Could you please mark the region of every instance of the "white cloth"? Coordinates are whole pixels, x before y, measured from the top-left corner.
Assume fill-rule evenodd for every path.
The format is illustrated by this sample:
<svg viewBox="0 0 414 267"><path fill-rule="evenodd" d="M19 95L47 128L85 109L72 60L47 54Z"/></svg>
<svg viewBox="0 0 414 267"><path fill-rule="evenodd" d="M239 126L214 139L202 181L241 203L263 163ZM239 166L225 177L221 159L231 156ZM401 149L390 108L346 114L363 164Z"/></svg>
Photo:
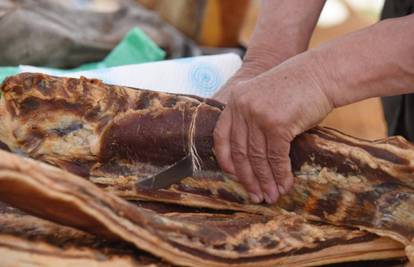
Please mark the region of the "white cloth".
<svg viewBox="0 0 414 267"><path fill-rule="evenodd" d="M72 77L77 78L81 76L99 79L109 84L120 85L166 92L189 94L198 95L204 97L211 97L240 67L242 62L239 56L235 54L221 54L223 55L204 56L188 58L170 60L108 68L76 72L65 71L29 66L20 66L20 72L38 72L57 76Z"/></svg>

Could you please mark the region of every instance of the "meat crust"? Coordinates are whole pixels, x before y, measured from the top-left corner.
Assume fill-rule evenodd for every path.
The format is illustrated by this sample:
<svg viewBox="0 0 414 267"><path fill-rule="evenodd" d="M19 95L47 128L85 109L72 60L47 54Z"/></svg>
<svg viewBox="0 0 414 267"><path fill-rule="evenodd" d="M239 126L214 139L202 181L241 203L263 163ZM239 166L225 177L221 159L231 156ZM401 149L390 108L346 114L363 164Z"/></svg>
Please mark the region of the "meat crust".
<svg viewBox="0 0 414 267"><path fill-rule="evenodd" d="M286 264L282 266L305 266L353 260L400 257L401 248L388 239L377 236L386 236L406 246L410 258L414 231L414 176L414 146L399 136L371 142L352 137L332 129L317 127L298 136L292 144L290 156L295 177L294 190L274 205L252 205L240 184L228 178L219 168L214 157L212 132L224 106L216 101L193 96L168 94L139 89L107 85L97 80L60 78L39 74L26 73L8 78L1 87L3 95L0 101L0 148L56 166L58 169L4 152L0 154L9 161L0 164L0 172L6 172L0 182L0 199L35 215L96 234L127 241L142 249L176 264L195 266L224 266L233 265L242 266ZM173 163L190 153L195 157L196 175L162 190L145 190L136 186L137 181ZM206 212L182 212L183 206L195 208L208 208ZM30 194L32 202L23 201L17 197ZM148 210L148 202L158 206L158 210ZM124 200L137 201L132 204Z"/></svg>

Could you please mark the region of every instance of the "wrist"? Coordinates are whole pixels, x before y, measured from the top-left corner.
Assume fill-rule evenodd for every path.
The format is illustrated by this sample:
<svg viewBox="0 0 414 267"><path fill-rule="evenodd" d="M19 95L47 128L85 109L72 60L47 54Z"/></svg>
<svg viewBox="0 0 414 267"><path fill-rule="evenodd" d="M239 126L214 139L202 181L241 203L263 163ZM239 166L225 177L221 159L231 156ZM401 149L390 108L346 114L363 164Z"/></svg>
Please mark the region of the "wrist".
<svg viewBox="0 0 414 267"><path fill-rule="evenodd" d="M255 30L252 35L244 61L245 67L259 73L264 72L278 65L288 59L304 51L308 48L310 38L317 21L325 0L302 1L298 0L282 0L278 1L268 0L262 2L262 8Z"/></svg>
<svg viewBox="0 0 414 267"><path fill-rule="evenodd" d="M320 50L312 49L300 55L302 57L304 69L303 71L306 73L310 83L315 87L317 87L325 97L331 109L341 106L340 96L337 92L339 87L339 80L331 75L329 68L330 63L328 54Z"/></svg>
<svg viewBox="0 0 414 267"><path fill-rule="evenodd" d="M286 60L304 51L307 45L301 44L294 45L292 41L290 46L282 43L265 43L261 44L257 43L253 43L249 46L246 54L243 60L242 69L250 74L253 74L253 77L266 71L271 69L276 66L282 63Z"/></svg>

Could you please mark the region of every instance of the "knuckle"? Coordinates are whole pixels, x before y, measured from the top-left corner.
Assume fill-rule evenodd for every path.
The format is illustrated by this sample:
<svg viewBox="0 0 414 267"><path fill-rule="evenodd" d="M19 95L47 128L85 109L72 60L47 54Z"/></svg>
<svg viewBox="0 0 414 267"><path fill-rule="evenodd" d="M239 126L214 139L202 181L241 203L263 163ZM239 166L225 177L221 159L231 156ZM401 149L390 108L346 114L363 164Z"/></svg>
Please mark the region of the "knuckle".
<svg viewBox="0 0 414 267"><path fill-rule="evenodd" d="M271 132L277 135L283 135L287 128L288 130L290 125L291 124L289 119L284 115L281 115L275 114L272 116L270 115L263 119L266 126L270 127Z"/></svg>
<svg viewBox="0 0 414 267"><path fill-rule="evenodd" d="M248 158L246 149L240 145L236 143L232 143L231 148L231 153L232 157L236 160L240 160L243 161L247 159Z"/></svg>
<svg viewBox="0 0 414 267"><path fill-rule="evenodd" d="M253 171L257 179L261 185L266 186L272 186L273 184L273 175L271 170L269 166L268 167L268 162L266 156L264 159L261 155L259 160L258 158L257 161L250 161L253 168Z"/></svg>
<svg viewBox="0 0 414 267"><path fill-rule="evenodd" d="M285 153L275 152L270 152L268 156L268 160L271 165L272 166L276 166L283 165L289 162L290 161L289 157Z"/></svg>
<svg viewBox="0 0 414 267"><path fill-rule="evenodd" d="M268 157L267 157L270 162L279 163L281 163L285 161L286 160L285 157L284 153L283 156L280 152L276 151L275 152L269 153Z"/></svg>
<svg viewBox="0 0 414 267"><path fill-rule="evenodd" d="M238 150L232 150L232 158L236 161L245 161L247 159L247 155L244 151Z"/></svg>
<svg viewBox="0 0 414 267"><path fill-rule="evenodd" d="M244 108L249 107L251 100L247 95L248 94L238 94L236 98L235 96L235 102L236 106L240 108Z"/></svg>
<svg viewBox="0 0 414 267"><path fill-rule="evenodd" d="M252 114L253 117L256 118L258 124L261 128L267 132L277 136L282 136L286 134L287 130L291 127L292 123L284 114L280 114L280 112L270 111L264 111L259 107L253 107Z"/></svg>
<svg viewBox="0 0 414 267"><path fill-rule="evenodd" d="M268 173L266 166L265 167L263 163L259 164L257 164L253 165L253 171L258 180L262 181L263 180L267 179L269 175L269 171Z"/></svg>
<svg viewBox="0 0 414 267"><path fill-rule="evenodd" d="M268 150L268 159L274 161L278 161L283 159L286 155L283 150L277 147L270 147Z"/></svg>
<svg viewBox="0 0 414 267"><path fill-rule="evenodd" d="M267 162L267 157L264 153L258 152L250 152L248 156L251 163L255 165L259 165L259 166Z"/></svg>
<svg viewBox="0 0 414 267"><path fill-rule="evenodd" d="M267 151L266 144L266 140L264 135L262 139L261 135L262 133L259 128L258 130L256 125L252 125L249 130L248 141L248 149L249 155L253 158L262 158L266 159L266 149Z"/></svg>
<svg viewBox="0 0 414 267"><path fill-rule="evenodd" d="M263 118L267 117L267 113L263 108L261 105L252 105L249 110L251 115L255 117Z"/></svg>
<svg viewBox="0 0 414 267"><path fill-rule="evenodd" d="M266 128L270 127L275 125L275 121L277 121L278 114L279 113L272 109L268 109L268 108L262 105L250 105L249 108L249 113L251 117L255 118L258 124L263 126Z"/></svg>
<svg viewBox="0 0 414 267"><path fill-rule="evenodd" d="M273 181L273 177L269 176L269 174L265 172L262 171L261 174L259 170L258 177L259 178L257 178L261 185L265 187L266 188L273 186L274 182Z"/></svg>

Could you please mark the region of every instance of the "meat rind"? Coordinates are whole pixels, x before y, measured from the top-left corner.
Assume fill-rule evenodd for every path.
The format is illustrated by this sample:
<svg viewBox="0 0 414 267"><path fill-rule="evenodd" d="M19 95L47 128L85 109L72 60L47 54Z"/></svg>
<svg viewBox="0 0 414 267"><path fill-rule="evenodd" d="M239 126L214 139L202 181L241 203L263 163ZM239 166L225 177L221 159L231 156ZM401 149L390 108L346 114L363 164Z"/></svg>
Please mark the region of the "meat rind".
<svg viewBox="0 0 414 267"><path fill-rule="evenodd" d="M0 199L29 213L44 218L113 240L122 240L132 243L137 247L178 265L193 266L289 266L312 266L336 262L401 257L404 253L400 243L360 231L325 225L315 225L307 223L299 216L287 214L274 217L243 213L227 214L202 214L180 215L172 213L161 214L133 204L105 192L84 179L54 167L30 159L26 159L0 150L0 157L4 160L0 161Z"/></svg>
<svg viewBox="0 0 414 267"><path fill-rule="evenodd" d="M216 122L210 119L219 117L221 105L211 100L205 100L194 97L173 95L143 90L139 91L124 87L106 85L97 80L79 79L61 79L45 75L25 73L8 78L2 85L3 96L1 100L2 109L0 113L2 122L0 129L0 139L14 151L19 151L30 156L71 170L86 175L96 169L104 168L108 165L117 167L118 162L137 163L134 172L143 175L149 170L175 162L186 155L193 145L201 149L197 152L204 159L203 164L210 168L217 168L211 148L212 142L211 132L214 128ZM196 121L192 121L196 110L202 111ZM193 122L196 134L191 135L189 129ZM117 168L118 173L122 166Z"/></svg>
<svg viewBox="0 0 414 267"><path fill-rule="evenodd" d="M63 226L35 217L26 214L1 202L0 204L0 266L37 266L41 267L50 266L97 266L110 267L114 266L129 267L167 267L170 265L150 255L137 250L130 245L124 242L107 241L87 233L68 227Z"/></svg>
<svg viewBox="0 0 414 267"><path fill-rule="evenodd" d="M306 217L337 224L358 226L378 234L392 237L408 245L414 237L414 214L411 210L414 206L413 174L414 158L413 145L398 137L370 142L351 137L331 129L316 128L307 132L295 140L291 153L296 182L295 188L289 196L283 199L280 204L284 209L307 215Z"/></svg>
<svg viewBox="0 0 414 267"><path fill-rule="evenodd" d="M217 119L223 107L212 100L106 85L97 80L60 78L39 74L26 73L9 78L1 85L4 95L0 103L0 140L12 150L52 164L86 177L110 191L128 199L147 199L220 209L224 208L266 214L276 214L281 211L276 207L251 205L243 188L237 183L232 181L217 169L212 148L212 133ZM401 138L397 137L371 142L351 137L327 128L315 128L297 137L291 148L292 165L296 180L295 190L279 203L284 209L297 212L309 218L336 224L367 228L380 234L392 235L395 239L408 244L414 236L414 213L410 210L414 189L414 146ZM191 151L198 156L201 170L196 177L190 177L177 185L173 185L169 190L147 191L135 186L136 181L160 170L162 166L174 163Z"/></svg>
<svg viewBox="0 0 414 267"><path fill-rule="evenodd" d="M105 190L127 199L138 199L174 203L189 206L233 210L261 214L265 217L283 218L287 211L302 215L306 219L326 223L364 229L382 236L388 236L406 245L409 256L414 231L413 192L413 174L414 146L401 138L395 137L371 142L351 137L331 129L317 127L297 137L292 144L290 155L296 182L294 190L275 205L252 205L243 188L219 171L212 148L212 132L223 106L215 101L191 96L181 96L107 85L97 80L58 78L40 74L22 74L8 78L2 86L4 96L0 101L0 140L8 149L54 165L87 178ZM189 177L165 190L144 190L134 185L141 179L180 159L189 152L196 156L198 169L195 177Z"/></svg>

